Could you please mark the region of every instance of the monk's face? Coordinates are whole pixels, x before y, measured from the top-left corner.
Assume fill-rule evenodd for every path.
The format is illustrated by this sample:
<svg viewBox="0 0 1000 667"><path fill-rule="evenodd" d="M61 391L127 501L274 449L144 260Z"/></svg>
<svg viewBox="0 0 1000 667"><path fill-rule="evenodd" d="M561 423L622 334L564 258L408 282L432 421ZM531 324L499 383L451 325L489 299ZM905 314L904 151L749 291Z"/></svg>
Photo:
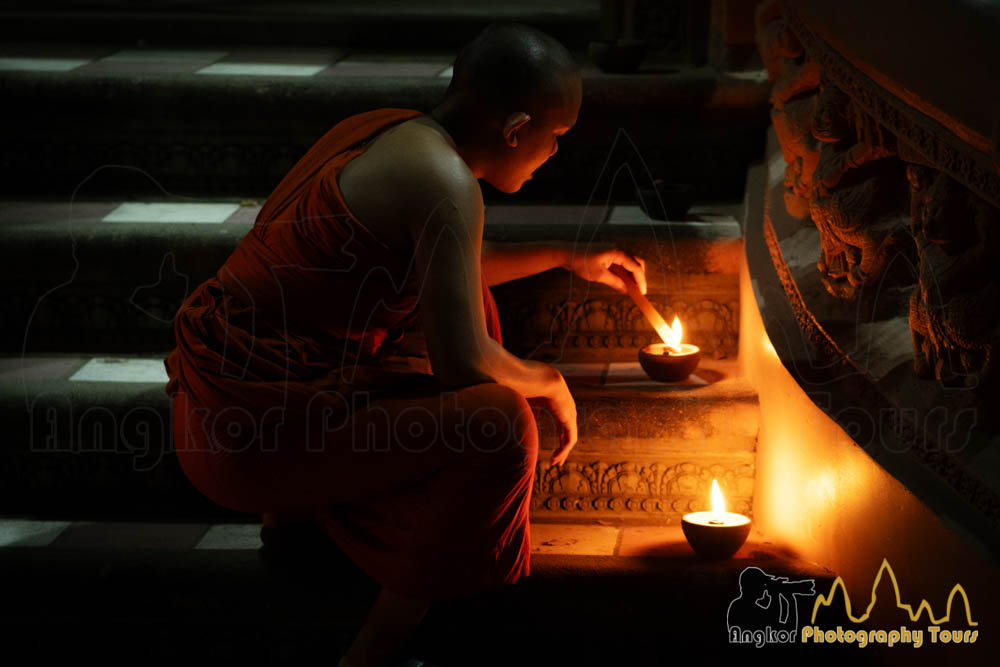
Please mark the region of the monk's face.
<svg viewBox="0 0 1000 667"><path fill-rule="evenodd" d="M538 102L533 109L525 111L531 118L504 136L496 167L488 181L499 190L510 193L517 192L548 159L557 152L559 139L575 125L582 99L582 88L580 76L574 74L561 77L559 88L552 96ZM510 146L512 136L516 141L516 146Z"/></svg>

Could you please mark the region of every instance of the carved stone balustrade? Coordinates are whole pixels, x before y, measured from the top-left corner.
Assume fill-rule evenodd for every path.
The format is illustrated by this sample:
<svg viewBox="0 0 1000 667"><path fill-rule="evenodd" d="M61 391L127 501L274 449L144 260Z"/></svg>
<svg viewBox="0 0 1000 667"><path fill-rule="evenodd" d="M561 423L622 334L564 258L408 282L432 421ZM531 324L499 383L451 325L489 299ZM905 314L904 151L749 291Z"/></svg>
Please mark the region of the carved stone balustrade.
<svg viewBox="0 0 1000 667"><path fill-rule="evenodd" d="M860 317L882 319L907 312L913 341L913 367L919 376L995 397L1000 333L1000 243L1000 164L997 160L998 102L994 87L1000 56L996 46L988 47L987 27L1000 28L1000 15L966 2L907 18L906 29L892 32L892 10L906 11L906 3L890 2L874 9L861 2L834 3L808 2L766 2L757 9L758 45L772 82L772 121L784 160L784 205L789 216L810 222L818 230L821 250L817 266L824 287L832 296L855 303ZM935 22L949 26L962 19L970 26L968 53L934 47ZM893 52L906 51L908 60ZM964 88L951 79L967 82Z"/></svg>
<svg viewBox="0 0 1000 667"><path fill-rule="evenodd" d="M1000 395L1000 201L1000 106L995 83L1000 72L1000 10L983 2L915 3L893 0L877 3L774 0L760 4L756 14L758 47L772 84L772 126L764 165L751 170L747 194L746 244L749 273L766 332L781 362L812 401L884 469L954 529L993 558L1000 557Z"/></svg>

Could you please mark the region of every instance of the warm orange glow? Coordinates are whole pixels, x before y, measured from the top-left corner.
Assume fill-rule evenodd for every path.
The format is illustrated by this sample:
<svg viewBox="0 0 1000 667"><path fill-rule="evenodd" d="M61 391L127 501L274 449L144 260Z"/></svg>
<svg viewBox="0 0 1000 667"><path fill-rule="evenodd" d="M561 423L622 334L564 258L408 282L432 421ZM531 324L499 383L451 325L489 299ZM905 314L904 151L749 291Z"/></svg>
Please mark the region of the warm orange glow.
<svg viewBox="0 0 1000 667"><path fill-rule="evenodd" d="M671 325L666 325L664 321L663 325L657 328L657 332L663 341L672 352L680 354L682 351L680 346L683 335L683 329L679 318L675 316Z"/></svg>
<svg viewBox="0 0 1000 667"><path fill-rule="evenodd" d="M778 359L779 357L775 348L765 332L762 335L762 346L765 352L774 359Z"/></svg>
<svg viewBox="0 0 1000 667"><path fill-rule="evenodd" d="M725 502L719 486L716 479L713 478L711 493L711 499L712 513L720 515L726 512Z"/></svg>

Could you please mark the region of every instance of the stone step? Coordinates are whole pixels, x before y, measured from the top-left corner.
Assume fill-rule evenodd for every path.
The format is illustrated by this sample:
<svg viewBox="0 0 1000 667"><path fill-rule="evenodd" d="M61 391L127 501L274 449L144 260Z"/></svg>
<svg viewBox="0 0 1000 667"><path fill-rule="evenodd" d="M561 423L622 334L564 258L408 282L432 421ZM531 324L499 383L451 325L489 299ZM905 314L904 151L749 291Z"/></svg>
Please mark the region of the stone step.
<svg viewBox="0 0 1000 667"><path fill-rule="evenodd" d="M293 3L241 0L222 2L174 2L163 0L137 2L102 0L81 4L52 0L34 0L28 8L22 3L5 3L0 9L0 36L5 40L30 40L44 43L122 41L133 43L159 44L166 43L201 44L223 41L258 45L303 44L318 45L335 44L386 48L415 47L429 42L454 47L460 46L492 21L514 21L535 25L568 44L584 47L598 33L599 5L588 0L527 0L457 3L442 0L416 3L408 0L381 0L361 3L303 0ZM677 32L685 28L683 12L678 12L672 28Z"/></svg>
<svg viewBox="0 0 1000 667"><path fill-rule="evenodd" d="M331 661L342 653L362 622L378 586L330 544L292 553L260 548L256 526L195 526L180 524L119 526L75 523L39 539L42 528L16 546L0 547L0 570L18 574L6 581L1 619L9 634L8 650L27 646L53 657L75 657L99 650L103 659L187 659L201 655L224 656L232 662L263 659L301 664L319 658ZM754 647L727 643L728 604L740 595L739 576L745 567L757 567L774 576L813 580L817 594L830 591L835 572L795 558L756 533L733 558L721 561L701 561L689 550L676 526L628 528L587 525L550 525L534 522L531 575L508 588L437 604L419 628L411 654L441 667L461 665L598 665L663 666L682 644L696 650L699 663L714 664L745 657ZM784 658L806 658L810 664L876 664L885 657L874 647L790 644L772 648ZM806 624L812 599L798 601L800 626Z"/></svg>
<svg viewBox="0 0 1000 667"><path fill-rule="evenodd" d="M0 429L5 435L0 453L0 511L53 517L162 518L178 519L231 518L240 516L205 499L186 479L173 451L171 404L163 389L166 378L161 355L102 357L59 355L15 357L0 360ZM557 444L556 430L547 412L537 414L542 447L533 495L533 516L620 517L665 520L707 507L711 480L717 477L732 509L750 515L758 418L755 392L739 374L737 362L706 359L685 383L658 384L647 379L635 363L560 365L578 403L579 444L561 471L545 465Z"/></svg>
<svg viewBox="0 0 1000 667"><path fill-rule="evenodd" d="M173 316L187 295L220 268L255 219L261 202L236 198L187 201L163 197L157 201L86 200L81 202L7 201L0 203L0 279L4 286L0 353L13 355L55 352L152 352L173 347ZM686 338L714 358L736 356L739 314L738 268L742 242L734 204L714 203L694 207L682 220L669 223L648 218L639 206L571 206L487 205L485 239L501 241L553 240L570 241L583 249L590 240L611 242L646 259L650 299L670 321L676 313L686 325ZM494 287L507 348L522 356L546 360L635 361L637 350L657 336L628 297L560 269Z"/></svg>
<svg viewBox="0 0 1000 667"><path fill-rule="evenodd" d="M43 47L7 43L0 58L0 84L11 103L0 139L5 147L0 169L6 192L59 197L157 195L211 196L223 192L244 192L261 198L269 194L296 161L337 122L353 114L381 107L406 107L428 112L438 103L448 84L456 50L428 41L439 51L363 50L330 46L314 48L203 46L195 48L137 48L131 45ZM740 199L747 168L761 153L768 120L768 87L763 72L739 73L651 63L637 74L604 74L578 53L583 69L584 98L577 125L560 142L560 150L518 193L518 200L577 203L606 200L617 179L693 184L700 199ZM484 183L488 198L505 197Z"/></svg>
<svg viewBox="0 0 1000 667"><path fill-rule="evenodd" d="M689 379L680 383L661 383L649 379L636 361L608 363L600 375L592 371L604 364L559 364L577 402L579 439L571 458L562 469L539 467L533 497L534 516L569 515L579 516L664 517L677 520L685 513L705 508L712 480L717 477L732 510L751 515L759 413L756 394L734 361L704 359ZM558 441L555 421L546 412L537 419L543 447L554 449Z"/></svg>

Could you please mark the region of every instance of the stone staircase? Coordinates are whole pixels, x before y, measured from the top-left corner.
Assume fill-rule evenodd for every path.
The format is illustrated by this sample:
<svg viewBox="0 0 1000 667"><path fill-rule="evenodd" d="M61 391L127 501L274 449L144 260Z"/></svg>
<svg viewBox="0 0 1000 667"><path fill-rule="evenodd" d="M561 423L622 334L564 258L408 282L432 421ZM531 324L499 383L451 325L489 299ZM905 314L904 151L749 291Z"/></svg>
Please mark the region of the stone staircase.
<svg viewBox="0 0 1000 667"><path fill-rule="evenodd" d="M74 523L57 526L0 520L0 572L17 574L6 579L1 617L11 650L42 654L53 660L99 655L104 661L171 661L206 656L234 661L301 663L337 659L356 632L379 587L326 542L315 541L288 555L261 546L256 525ZM677 528L534 524L531 576L501 591L439 604L427 616L416 637L410 654L440 666L573 665L626 665L660 667L679 651L679 639L695 647L705 664L743 658L759 649L726 643L726 609L739 592L739 572L750 566L793 579L814 578L817 590L829 589L833 573L798 560L756 535L730 560L712 562L695 559ZM784 659L807 659L816 664L835 665L847 658L860 665L879 664L872 650L792 645L763 649Z"/></svg>
<svg viewBox="0 0 1000 667"><path fill-rule="evenodd" d="M352 114L379 107L405 107L427 112L438 103L448 84L458 46L434 41L435 49L394 46L391 52L344 43L288 47L218 41L178 47L175 42L140 45L117 36L104 43L37 45L24 35L0 46L0 85L9 100L9 120L0 131L5 150L0 161L0 175L9 191L35 197L56 195L65 201L106 196L217 196L221 193L239 193L263 199L304 152L333 125ZM521 201L576 203L636 200L626 174L604 169L607 164L626 165L631 178L642 188L654 179L692 185L697 198L716 201L740 199L747 165L761 153L763 132L767 125L767 83L762 71L733 73L678 60L646 62L636 74L605 74L586 57L586 41L568 42L583 67L583 101L577 125L560 142L560 150L517 195ZM487 199L504 197L484 183ZM460 31L464 41L476 32Z"/></svg>
<svg viewBox="0 0 1000 667"><path fill-rule="evenodd" d="M9 512L51 516L142 519L239 518L201 497L185 479L174 455L162 360L172 346L172 315L192 288L214 273L249 227L256 208L221 204L225 222L116 222L134 203L92 202L80 205L23 202L6 204L0 214L5 320L0 376L0 424L7 435L0 457L0 506ZM562 269L495 288L507 347L516 353L552 362L562 369L578 401L580 441L572 461L560 471L538 468L534 510L537 517L614 517L666 522L704 504L712 477L717 477L738 510L750 514L757 421L756 398L734 361L738 299L733 251L739 249L739 227L726 206L696 207L684 222L653 222L631 206L585 211L585 224L567 224L574 214L559 207L488 207L488 239L582 238L612 242L643 255L648 262L649 296L669 319L675 312L689 324L687 338L706 352L701 368L685 383L666 385L650 381L637 365L637 350L655 335L628 298L600 285L582 284ZM538 414L543 450L555 449L556 431L547 413ZM206 215L206 208L174 206L174 214ZM643 233L662 239L650 244Z"/></svg>
<svg viewBox="0 0 1000 667"><path fill-rule="evenodd" d="M0 6L0 34L17 36L0 48L0 82L17 117L0 132L6 147L0 170L11 194L0 203L0 433L0 572L8 573L0 622L22 646L54 656L160 660L198 655L288 662L341 653L360 624L377 586L321 536L306 537L293 549L261 546L259 517L234 513L205 499L188 483L174 455L162 359L172 346L172 316L189 291L216 271L251 225L264 197L308 146L340 118L376 106L430 107L444 90L451 52L415 55L414 26L421 22L444 51L461 43L474 25L497 18L497 8L431 20L408 14L383 23L379 37L372 29L391 2L375 3L355 19L331 12L307 26L295 9L278 21L261 2L252 18L217 20L230 3L155 4L149 12L109 1L85 18L59 6L56 16L82 22L71 28L43 13ZM561 368L578 403L580 443L561 472L538 466L532 506L532 576L507 590L438 606L421 629L413 653L443 665L661 665L681 655L677 640L684 637L711 661L743 659L747 648L726 643L726 610L745 566L828 586L834 574L781 550L757 532L731 561L697 560L678 530L679 515L706 507L710 481L717 477L733 510L752 515L758 400L737 364L741 235L737 212L747 163L760 152L768 88L762 77L693 66L688 58L652 60L637 75L606 75L586 65L584 112L552 162L513 201L487 189L486 240L608 241L647 258L650 298L668 320L677 314L705 356L687 382L668 385L648 381L636 362L636 351L656 335L627 297L556 271L495 287L506 346L520 356L547 361ZM514 3L503 17L539 24L582 55L594 18L592 8L560 14ZM655 179L692 184L698 205L679 221L651 220L635 195ZM301 64L307 47L318 69L310 75L207 76L196 71L213 63ZM183 43L193 52L215 52L209 63L134 66L162 45ZM21 58L81 62L66 71L14 71L6 65ZM781 655L840 665L845 654L788 646ZM556 443L552 420L538 413L543 463ZM57 44L86 23L91 44ZM220 40L240 47L215 47L203 29L218 23ZM135 216L155 203L159 222ZM280 48L294 32L303 48ZM395 64L421 64L419 75Z"/></svg>
<svg viewBox="0 0 1000 667"><path fill-rule="evenodd" d="M666 384L650 381L637 362L560 364L577 402L580 439L570 459L562 469L539 467L533 498L533 516L541 518L621 518L678 524L682 514L703 509L713 477L725 491L729 510L751 515L754 478L754 455L759 423L757 397L733 361L705 360L685 383ZM544 415L538 420L544 448L555 448L557 437L554 421Z"/></svg>
<svg viewBox="0 0 1000 667"><path fill-rule="evenodd" d="M444 0L428 0L417 4L406 0L374 0L363 4L338 0L300 0L292 4L265 0L198 0L179 2L172 0L95 0L83 3L60 0L36 0L28 6L15 2L0 3L0 36L5 41L30 41L71 43L122 40L127 42L197 44L207 41L261 45L319 45L332 44L384 49L414 48L431 43L457 48L490 21L505 20L537 25L566 44L584 48L597 30L599 6L589 0L509 0L498 2L479 0L458 4ZM671 30L683 30L683 3L674 1ZM676 52L688 45L674 42L672 49Z"/></svg>

